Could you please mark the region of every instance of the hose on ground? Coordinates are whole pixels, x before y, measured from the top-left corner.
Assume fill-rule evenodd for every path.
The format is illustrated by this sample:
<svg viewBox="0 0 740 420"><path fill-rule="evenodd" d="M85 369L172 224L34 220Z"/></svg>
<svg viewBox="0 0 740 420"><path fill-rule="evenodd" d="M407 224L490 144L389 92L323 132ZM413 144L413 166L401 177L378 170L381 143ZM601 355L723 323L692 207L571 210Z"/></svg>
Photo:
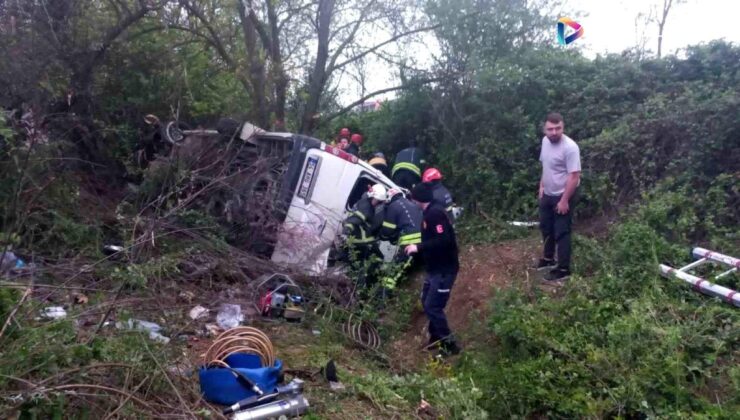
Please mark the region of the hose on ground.
<svg viewBox="0 0 740 420"><path fill-rule="evenodd" d="M364 320L355 318L353 321L354 314L351 314L348 319L347 322L342 325L342 333L356 343L364 347L371 349L376 350L380 347L381 341L378 332L372 324Z"/></svg>
<svg viewBox="0 0 740 420"><path fill-rule="evenodd" d="M206 367L214 366L229 367L225 360L229 356L236 353L245 353L258 355L263 367L273 367L276 360L276 356L273 345L267 335L258 329L251 327L236 327L221 333L213 342L204 355L203 362Z"/></svg>

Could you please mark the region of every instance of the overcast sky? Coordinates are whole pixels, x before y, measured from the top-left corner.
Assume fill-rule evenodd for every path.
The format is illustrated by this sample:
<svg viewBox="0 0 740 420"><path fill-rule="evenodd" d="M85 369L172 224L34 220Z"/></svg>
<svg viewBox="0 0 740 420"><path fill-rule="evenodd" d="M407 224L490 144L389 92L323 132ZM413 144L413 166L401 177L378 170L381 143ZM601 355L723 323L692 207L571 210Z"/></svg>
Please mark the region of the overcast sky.
<svg viewBox="0 0 740 420"><path fill-rule="evenodd" d="M570 44L560 48L578 48L588 57L594 57L598 54L617 53L637 45L635 18L640 13L648 14L652 5L657 13L662 10L663 0L618 0L614 1L590 0L566 0L561 17L569 17L582 25L584 29L584 36ZM678 5L674 0L664 30L663 55L673 54L687 46L722 38L740 45L740 0L681 0ZM376 62L373 73L368 77L366 88L368 92L396 85L398 81L392 76L395 72L393 68L380 69L382 64ZM647 39L645 49L654 53L657 49L657 24L652 23L647 25L639 25L638 31L644 31ZM344 85L343 103L349 103L359 98L359 89L350 80L346 79L339 84ZM374 98L378 99L389 99L395 97L394 92ZM555 42L557 22L553 22L552 29L553 42ZM425 62L423 55L429 55L419 48L419 62Z"/></svg>
<svg viewBox="0 0 740 420"><path fill-rule="evenodd" d="M606 52L619 52L636 45L635 26L635 18L640 12L647 13L653 4L658 9L662 9L663 0L619 0L615 1L569 0L564 10L579 10L583 13L582 17L573 12L574 16L569 16L584 26L584 36L569 45L582 44L578 47L588 56ZM671 54L686 46L721 38L740 44L740 0L690 0L676 4L674 0L664 29L663 54ZM657 25L653 23L647 29L648 41L645 48L657 51Z"/></svg>

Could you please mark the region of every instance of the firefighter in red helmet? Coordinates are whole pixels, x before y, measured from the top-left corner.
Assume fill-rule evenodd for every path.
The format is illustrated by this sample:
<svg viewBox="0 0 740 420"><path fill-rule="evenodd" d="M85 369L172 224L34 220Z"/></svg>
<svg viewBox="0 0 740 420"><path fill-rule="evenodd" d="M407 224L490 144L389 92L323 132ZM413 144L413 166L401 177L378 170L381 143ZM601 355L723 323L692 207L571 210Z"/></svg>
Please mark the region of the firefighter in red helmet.
<svg viewBox="0 0 740 420"><path fill-rule="evenodd" d="M441 172L436 168L431 167L425 170L422 176L422 183L428 184L432 190L433 198L430 204L431 205L439 207L446 212L452 223L455 219L453 213L454 202L450 192L441 182L442 178Z"/></svg>

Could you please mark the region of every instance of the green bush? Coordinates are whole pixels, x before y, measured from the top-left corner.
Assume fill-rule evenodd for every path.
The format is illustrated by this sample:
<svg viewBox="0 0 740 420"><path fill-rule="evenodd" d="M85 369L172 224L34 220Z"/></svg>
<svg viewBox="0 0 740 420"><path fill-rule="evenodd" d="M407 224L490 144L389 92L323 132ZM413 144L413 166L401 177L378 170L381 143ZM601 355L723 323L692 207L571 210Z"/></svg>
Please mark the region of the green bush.
<svg viewBox="0 0 740 420"><path fill-rule="evenodd" d="M644 417L687 418L697 415L709 418L731 418L740 408L740 388L735 367L740 340L740 315L732 306L694 291L681 282L660 277L656 268L661 261L679 267L689 261L688 244L695 237L724 231L725 225L709 226L697 217L700 208L693 192L681 188L668 191L659 189L645 195L645 203L633 209L633 216L614 229L608 240L599 242L578 237L578 270L594 275L572 278L559 298L535 291L534 300L530 291L514 289L495 295L488 327L498 343L493 349L472 350L461 362L458 373L470 376L489 398L482 400L483 408L502 417L600 418L609 417L625 418ZM719 213L705 214L707 220L722 220L723 208L715 208ZM737 247L724 252L736 253Z"/></svg>

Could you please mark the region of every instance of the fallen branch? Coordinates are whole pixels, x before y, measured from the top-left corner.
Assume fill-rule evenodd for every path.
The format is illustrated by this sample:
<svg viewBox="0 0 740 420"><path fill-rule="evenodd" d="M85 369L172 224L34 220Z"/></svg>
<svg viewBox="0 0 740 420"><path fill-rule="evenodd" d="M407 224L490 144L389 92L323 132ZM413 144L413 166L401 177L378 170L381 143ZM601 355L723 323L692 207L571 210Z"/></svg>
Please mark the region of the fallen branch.
<svg viewBox="0 0 740 420"><path fill-rule="evenodd" d="M17 312L20 307L28 297L31 294L33 285L32 285L27 288L19 301L12 310L9 315L0 331L0 337L1 339L14 316Z"/></svg>
<svg viewBox="0 0 740 420"><path fill-rule="evenodd" d="M123 408L128 401L130 401L132 395L128 395L130 396L126 396L124 400L120 403L116 409L106 416L104 420L107 420L111 418ZM146 382L149 378L148 374L133 390L132 392L137 392Z"/></svg>

